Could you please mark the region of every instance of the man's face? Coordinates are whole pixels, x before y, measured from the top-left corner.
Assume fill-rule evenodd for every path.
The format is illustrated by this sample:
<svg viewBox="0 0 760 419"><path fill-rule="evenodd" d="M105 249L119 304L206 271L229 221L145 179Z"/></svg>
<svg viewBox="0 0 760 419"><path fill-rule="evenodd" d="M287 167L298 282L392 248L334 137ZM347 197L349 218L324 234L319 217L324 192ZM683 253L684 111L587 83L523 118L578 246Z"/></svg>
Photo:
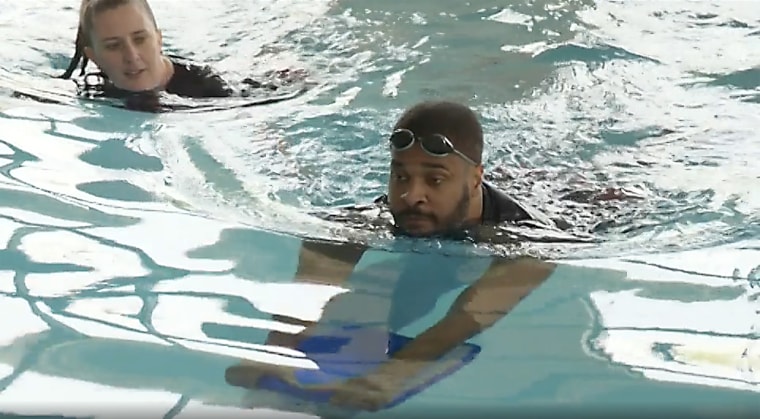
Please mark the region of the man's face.
<svg viewBox="0 0 760 419"><path fill-rule="evenodd" d="M477 173L477 168L457 155L452 153L444 157L438 157L428 154L420 146L418 141L404 151L392 151L392 156L388 189L388 200L390 209L396 224L403 233L413 236L426 236L445 232L460 226L467 218L475 187L479 185Z"/></svg>

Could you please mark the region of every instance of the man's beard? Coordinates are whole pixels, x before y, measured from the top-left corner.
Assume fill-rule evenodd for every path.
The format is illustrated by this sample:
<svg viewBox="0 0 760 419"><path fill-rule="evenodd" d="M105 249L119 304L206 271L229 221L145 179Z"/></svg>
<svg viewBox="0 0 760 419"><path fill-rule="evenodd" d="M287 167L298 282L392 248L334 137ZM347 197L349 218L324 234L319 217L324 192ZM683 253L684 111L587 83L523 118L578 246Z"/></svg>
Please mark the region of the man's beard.
<svg viewBox="0 0 760 419"><path fill-rule="evenodd" d="M445 236L458 233L465 227L464 224L467 218L471 198L467 187L465 184L461 197L454 210L450 215L443 219L439 219L435 214L422 212L418 208L413 207L397 213L392 213L394 220L394 230L399 234L416 237L421 236ZM421 234L415 234L405 231L402 226L405 218L412 216L424 218L430 221L436 227L432 232Z"/></svg>

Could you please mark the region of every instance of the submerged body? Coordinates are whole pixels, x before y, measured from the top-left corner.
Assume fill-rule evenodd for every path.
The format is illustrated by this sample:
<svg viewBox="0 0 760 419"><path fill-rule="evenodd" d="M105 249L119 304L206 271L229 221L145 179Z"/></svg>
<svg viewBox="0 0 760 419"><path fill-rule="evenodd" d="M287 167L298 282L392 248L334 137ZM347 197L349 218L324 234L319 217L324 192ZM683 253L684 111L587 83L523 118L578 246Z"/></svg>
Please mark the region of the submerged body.
<svg viewBox="0 0 760 419"><path fill-rule="evenodd" d="M283 71L265 74L269 79L265 82L256 81L251 78L245 78L238 84L242 87L235 88L209 66L199 64L185 58L176 56L169 56L173 71L172 77L163 89L159 90L132 91L119 88L102 72L89 73L79 79L74 80L78 87L78 95L93 98L98 97L123 100L126 108L131 110L151 112L155 112L165 109L174 109L167 103L161 103L161 94L167 94L189 99L210 99L251 96L251 89L257 89L264 92L276 92L282 87L299 80L303 73L294 71Z"/></svg>
<svg viewBox="0 0 760 419"><path fill-rule="evenodd" d="M233 90L226 81L216 74L207 66L202 66L188 61L179 57L170 57L173 75L162 90L166 93L188 98L213 98L228 97L233 94ZM152 89L137 91L124 89L119 87L102 72L96 72L85 75L79 84L81 94L93 96L103 96L111 98L125 98L135 94L157 93Z"/></svg>
<svg viewBox="0 0 760 419"><path fill-rule="evenodd" d="M278 72L276 82L263 83L247 78L239 83L245 87L236 89L208 66L198 64L184 58L163 53L163 38L147 0L83 0L80 12L80 23L75 44L75 54L62 78L71 78L74 70L81 62L81 80L76 80L81 96L124 99L127 108L136 110L153 111L160 109L159 95L165 93L191 99L210 98L223 98L233 96L246 96L249 88L264 88L277 91L278 85L289 83L303 76L303 72ZM95 63L100 71L84 74L89 60Z"/></svg>
<svg viewBox="0 0 760 419"><path fill-rule="evenodd" d="M425 237L438 239L467 241L488 244L501 244L524 240L539 242L571 242L582 243L595 241L591 236L575 232L569 232L573 226L563 219L551 217L534 207L506 193L490 182L484 181L481 186L482 190L482 201L481 222L428 235ZM397 236L410 236L394 222L388 203L388 196L384 194L375 199L371 204L351 205L312 214L328 221L337 222L361 230L386 230Z"/></svg>

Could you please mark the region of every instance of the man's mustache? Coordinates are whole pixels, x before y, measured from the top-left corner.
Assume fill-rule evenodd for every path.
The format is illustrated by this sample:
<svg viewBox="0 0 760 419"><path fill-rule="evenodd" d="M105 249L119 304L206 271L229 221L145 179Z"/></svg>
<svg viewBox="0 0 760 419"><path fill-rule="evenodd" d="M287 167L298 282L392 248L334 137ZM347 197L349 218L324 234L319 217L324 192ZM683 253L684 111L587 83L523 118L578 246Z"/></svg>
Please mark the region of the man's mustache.
<svg viewBox="0 0 760 419"><path fill-rule="evenodd" d="M412 208L405 210L395 214L395 218L399 220L403 220L410 217L416 217L429 219L430 221L435 222L437 221L437 217L433 214L424 212L416 208Z"/></svg>

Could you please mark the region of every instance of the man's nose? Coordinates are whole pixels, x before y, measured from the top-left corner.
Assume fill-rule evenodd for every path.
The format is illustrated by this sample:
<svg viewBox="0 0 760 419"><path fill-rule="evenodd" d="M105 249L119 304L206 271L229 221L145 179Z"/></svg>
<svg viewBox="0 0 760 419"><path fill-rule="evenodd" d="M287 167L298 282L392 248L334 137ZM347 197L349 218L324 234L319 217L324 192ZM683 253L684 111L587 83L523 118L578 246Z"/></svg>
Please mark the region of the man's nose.
<svg viewBox="0 0 760 419"><path fill-rule="evenodd" d="M412 207L427 202L427 193L426 189L422 183L418 181L413 181L409 183L408 188L404 192L401 197L408 206Z"/></svg>

